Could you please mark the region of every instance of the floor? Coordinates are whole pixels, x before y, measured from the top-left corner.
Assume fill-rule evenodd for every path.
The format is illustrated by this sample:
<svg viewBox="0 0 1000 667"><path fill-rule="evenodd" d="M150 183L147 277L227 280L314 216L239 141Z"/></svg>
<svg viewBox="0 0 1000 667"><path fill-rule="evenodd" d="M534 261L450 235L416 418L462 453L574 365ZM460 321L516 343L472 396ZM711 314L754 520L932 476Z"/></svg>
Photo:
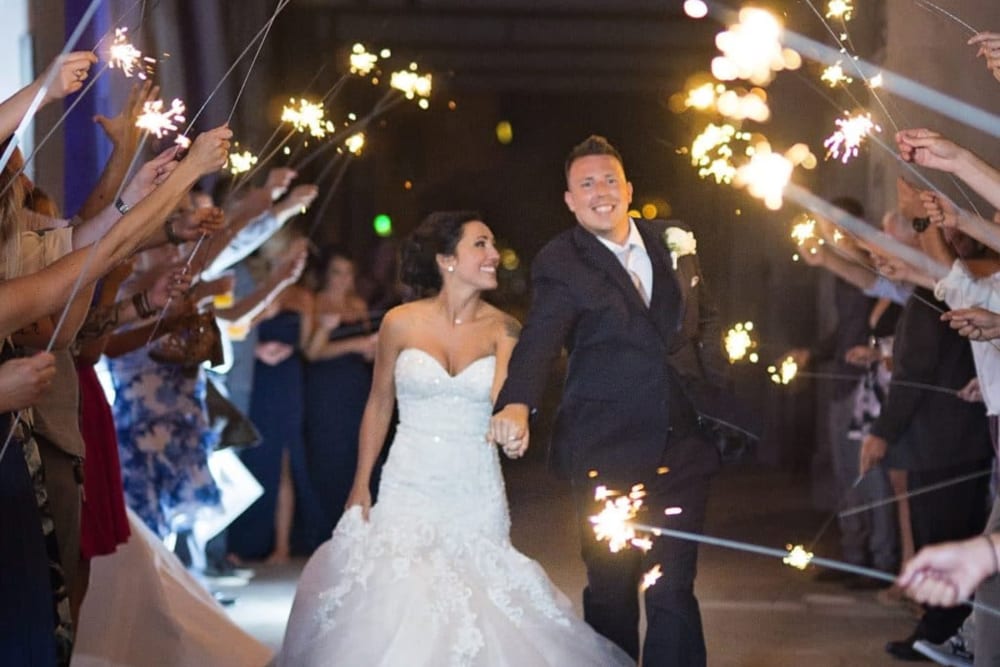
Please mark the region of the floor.
<svg viewBox="0 0 1000 667"><path fill-rule="evenodd" d="M815 569L799 572L775 559L704 545L700 551L697 593L702 609L711 667L768 667L803 665L814 667L896 665L882 650L886 640L904 637L914 624L911 608L903 604L880 601L876 592L850 592L836 584L814 582ZM828 517L809 508L806 483L784 472L746 465L724 469L714 484L705 533L782 549L786 544L809 543ZM515 546L544 565L552 580L578 604L585 571L577 555L576 536L565 486L550 476L536 456L505 464ZM232 590L238 600L229 610L231 617L247 631L273 647L279 647L302 559L283 566L259 566L250 585ZM835 526L825 531L816 548L817 555L837 557Z"/></svg>

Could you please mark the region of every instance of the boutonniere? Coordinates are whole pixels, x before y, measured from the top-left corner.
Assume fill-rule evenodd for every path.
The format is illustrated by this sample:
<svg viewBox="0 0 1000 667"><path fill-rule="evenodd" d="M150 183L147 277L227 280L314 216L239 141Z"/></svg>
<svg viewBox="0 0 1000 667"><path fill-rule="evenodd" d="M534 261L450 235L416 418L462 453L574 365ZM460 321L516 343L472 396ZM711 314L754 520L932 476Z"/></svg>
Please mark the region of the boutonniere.
<svg viewBox="0 0 1000 667"><path fill-rule="evenodd" d="M693 233L678 227L671 226L666 229L663 236L664 242L670 253L674 270L676 270L678 259L683 256L696 254L697 243Z"/></svg>

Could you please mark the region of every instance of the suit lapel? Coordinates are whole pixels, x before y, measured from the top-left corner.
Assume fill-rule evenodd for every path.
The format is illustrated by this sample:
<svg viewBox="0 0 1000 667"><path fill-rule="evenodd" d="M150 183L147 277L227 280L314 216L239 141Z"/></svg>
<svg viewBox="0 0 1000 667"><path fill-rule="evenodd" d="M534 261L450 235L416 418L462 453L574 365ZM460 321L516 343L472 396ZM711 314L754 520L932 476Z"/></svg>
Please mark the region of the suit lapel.
<svg viewBox="0 0 1000 667"><path fill-rule="evenodd" d="M624 293L626 298L633 307L645 312L649 311L628 273L614 254L593 235L578 225L574 229L574 240L580 251L581 255L607 275L616 286Z"/></svg>
<svg viewBox="0 0 1000 667"><path fill-rule="evenodd" d="M655 225L637 221L636 225L643 240L653 268L653 289L651 298L650 309L661 331L669 337L682 323L687 297L687 292L683 274L673 269L669 252L666 247L659 229L662 225Z"/></svg>

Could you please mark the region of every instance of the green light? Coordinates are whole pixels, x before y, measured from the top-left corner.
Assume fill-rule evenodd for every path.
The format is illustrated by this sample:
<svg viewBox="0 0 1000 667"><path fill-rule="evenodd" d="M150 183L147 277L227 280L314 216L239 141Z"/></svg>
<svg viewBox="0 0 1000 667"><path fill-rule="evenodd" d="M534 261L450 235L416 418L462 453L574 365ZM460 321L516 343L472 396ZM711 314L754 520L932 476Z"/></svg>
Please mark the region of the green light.
<svg viewBox="0 0 1000 667"><path fill-rule="evenodd" d="M392 235L392 222L390 216L386 214L377 214L373 220L373 227L376 234L381 237L387 237Z"/></svg>

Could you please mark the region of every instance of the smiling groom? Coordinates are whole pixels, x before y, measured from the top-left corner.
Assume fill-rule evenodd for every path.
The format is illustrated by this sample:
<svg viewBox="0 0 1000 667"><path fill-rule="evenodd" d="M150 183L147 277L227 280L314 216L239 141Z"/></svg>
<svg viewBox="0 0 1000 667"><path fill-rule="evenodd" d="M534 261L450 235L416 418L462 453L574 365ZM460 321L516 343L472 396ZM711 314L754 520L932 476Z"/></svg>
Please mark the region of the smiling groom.
<svg viewBox="0 0 1000 667"><path fill-rule="evenodd" d="M578 224L555 237L540 252L532 265L532 304L491 423L491 435L512 456L519 457L527 446L529 416L539 407L550 369L564 346L569 354L566 380L555 423L550 452L553 467L571 478L587 572L587 586L583 594L586 621L637 659L639 654L639 582L644 573L659 563L663 577L644 592L648 627L643 648L643 665L705 666L706 656L699 607L693 592L697 551L695 543L659 537L647 553L631 548L612 554L605 543L597 543L588 518L600 509L593 496L597 484L625 492L637 483L645 484L647 513L640 521L701 533L711 475L719 469L719 454L703 430L710 420L734 426L736 408L724 388L726 369L716 311L705 293L693 234L677 222L633 220L627 215L633 193L619 153L605 138L593 135L572 149L567 160L565 202ZM681 515L666 517L662 511L668 506L681 506Z"/></svg>

